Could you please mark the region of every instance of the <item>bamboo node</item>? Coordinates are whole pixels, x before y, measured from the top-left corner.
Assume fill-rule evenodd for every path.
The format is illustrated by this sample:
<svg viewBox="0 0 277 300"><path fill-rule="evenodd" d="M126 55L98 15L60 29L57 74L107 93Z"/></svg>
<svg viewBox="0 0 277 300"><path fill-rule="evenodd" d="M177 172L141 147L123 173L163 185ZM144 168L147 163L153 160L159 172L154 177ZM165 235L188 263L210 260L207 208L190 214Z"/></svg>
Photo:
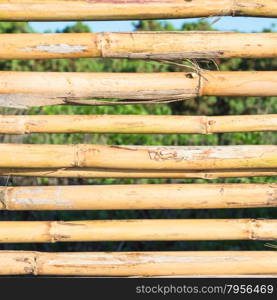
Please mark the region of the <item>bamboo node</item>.
<svg viewBox="0 0 277 300"><path fill-rule="evenodd" d="M272 205L270 204L276 205L277 201L277 184L270 184L269 187L269 191L267 192L268 194L268 205Z"/></svg>
<svg viewBox="0 0 277 300"><path fill-rule="evenodd" d="M232 3L230 11L231 16L235 17L236 16L237 8L238 7L239 7L238 3L236 2L239 0L233 0Z"/></svg>
<svg viewBox="0 0 277 300"><path fill-rule="evenodd" d="M68 235L54 234L52 237L51 243L54 243L66 240L67 239L71 237Z"/></svg>
<svg viewBox="0 0 277 300"><path fill-rule="evenodd" d="M262 240L265 239L261 236L263 236L263 233L261 233L263 230L263 224L262 222L266 220L264 219L250 219L249 222L249 239L252 240ZM269 240L271 239L267 237L266 239Z"/></svg>
<svg viewBox="0 0 277 300"><path fill-rule="evenodd" d="M35 252L25 252L21 251L23 252L19 252L20 255L22 253L23 256L19 257L15 257L14 260L17 263L23 263L27 265L23 267L25 274L38 275L39 272L38 271L37 264L39 253ZM24 253L28 254L28 256L26 257L24 257ZM32 257L31 255L32 253Z"/></svg>
<svg viewBox="0 0 277 300"><path fill-rule="evenodd" d="M258 239L257 232L256 232L259 226L258 221L255 219L250 219L248 225L249 229L248 230L249 236L249 240L256 240Z"/></svg>
<svg viewBox="0 0 277 300"><path fill-rule="evenodd" d="M21 116L23 117L19 120L18 125L18 134L29 134L31 131L28 125L28 118L25 116Z"/></svg>
<svg viewBox="0 0 277 300"><path fill-rule="evenodd" d="M0 209L3 210L7 210L9 209L7 203L7 187L1 187L0 192Z"/></svg>
<svg viewBox="0 0 277 300"><path fill-rule="evenodd" d="M246 2L242 0L230 0L230 6L222 9L217 14L208 16L209 18L214 17L220 16L225 16L229 15L233 17L240 14L241 8L251 8L260 9L265 7L265 5L260 3L249 3L249 1ZM212 22L212 24L211 25L217 22L220 18L216 18L216 20Z"/></svg>
<svg viewBox="0 0 277 300"><path fill-rule="evenodd" d="M75 149L74 160L73 167L85 167L86 165L85 161L86 159L86 153L88 150L86 146L81 144L79 145L75 145Z"/></svg>
<svg viewBox="0 0 277 300"><path fill-rule="evenodd" d="M203 174L199 173L200 174L199 177L199 178L208 180L212 180L220 178L219 176L209 173L201 173Z"/></svg>
<svg viewBox="0 0 277 300"><path fill-rule="evenodd" d="M34 253L33 262L33 267L32 274L36 276L39 274L38 261L39 263L39 253L37 252Z"/></svg>
<svg viewBox="0 0 277 300"><path fill-rule="evenodd" d="M73 223L62 221L49 221L48 224L48 233L50 242L53 243L59 242L66 241L71 238L71 237L72 236L60 233L59 233L62 228L69 226L77 226L86 227L86 225L84 224L77 223Z"/></svg>
<svg viewBox="0 0 277 300"><path fill-rule="evenodd" d="M212 134L213 132L213 126L216 122L215 120L211 120L208 116L206 126L206 134Z"/></svg>
<svg viewBox="0 0 277 300"><path fill-rule="evenodd" d="M55 227L58 223L57 221L48 221L47 223L48 233L47 231L48 241L51 243L57 243L55 242L59 241L59 234L56 234Z"/></svg>
<svg viewBox="0 0 277 300"><path fill-rule="evenodd" d="M98 33L96 40L96 46L100 53L100 57L104 58L109 57L109 56L108 52L106 55L106 49L110 47L111 41L111 37L109 33L105 32L100 35Z"/></svg>
<svg viewBox="0 0 277 300"><path fill-rule="evenodd" d="M199 133L204 134L213 134L213 126L216 122L215 120L211 119L212 118L206 116L202 116L200 119L201 125L201 132Z"/></svg>
<svg viewBox="0 0 277 300"><path fill-rule="evenodd" d="M237 15L241 14L240 13L241 8L251 8L260 9L265 7L265 5L260 3L249 3L249 1L246 2L242 0L232 0L231 9L230 7L230 12L226 10L225 9L220 12L220 15L224 16L225 15L229 15L229 14L234 17Z"/></svg>

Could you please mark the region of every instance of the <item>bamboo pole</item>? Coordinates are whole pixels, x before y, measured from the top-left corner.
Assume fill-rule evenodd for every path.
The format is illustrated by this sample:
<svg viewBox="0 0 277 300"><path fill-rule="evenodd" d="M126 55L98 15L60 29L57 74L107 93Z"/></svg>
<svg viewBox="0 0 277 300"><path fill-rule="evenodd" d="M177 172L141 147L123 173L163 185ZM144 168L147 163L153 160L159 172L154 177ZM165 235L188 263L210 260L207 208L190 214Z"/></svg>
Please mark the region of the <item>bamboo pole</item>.
<svg viewBox="0 0 277 300"><path fill-rule="evenodd" d="M194 252L190 251L168 252L84 252L50 253L19 251L0 251L0 275L22 275L26 274L39 275L51 275L104 276L161 276L216 275L277 275L277 251L200 251Z"/></svg>
<svg viewBox="0 0 277 300"><path fill-rule="evenodd" d="M88 100L89 99L119 99L123 101L116 104L149 103L155 103L189 99L195 97L207 95L220 96L258 96L262 97L271 96L277 96L277 79L276 72L272 71L218 72L220 71L204 71L199 73L170 72L160 73L86 73L55 72L51 73L41 72L5 72L0 72L0 106L23 108L38 106L64 104L95 105L115 105L116 102L112 101Z"/></svg>
<svg viewBox="0 0 277 300"><path fill-rule="evenodd" d="M205 31L203 32L136 32L114 33L83 33L49 34L0 34L1 46L0 51L0 59L40 59L91 57L114 58L153 59L176 60L182 60L190 58L220 58L243 57L253 58L262 57L277 57L277 42L276 33L241 33Z"/></svg>
<svg viewBox="0 0 277 300"><path fill-rule="evenodd" d="M277 169L254 169L210 170L191 170L179 171L143 170L133 170L129 169L125 170L90 168L54 168L50 169L34 168L33 169L27 168L0 168L0 176L13 176L36 177L46 177L53 178L51 177L82 178L171 178L182 179L193 178L209 180L222 178L241 177L256 177L277 176Z"/></svg>
<svg viewBox="0 0 277 300"><path fill-rule="evenodd" d="M57 168L80 167L86 167L114 169L153 170L192 170L251 169L269 168L270 169L277 168L277 146L264 145L236 146L179 146L175 147L161 146L116 146L94 145L54 145L22 144L0 144L0 168Z"/></svg>
<svg viewBox="0 0 277 300"><path fill-rule="evenodd" d="M202 209L227 208L277 207L277 184L176 184L138 185L110 185L88 186L49 186L45 187L41 186L37 187L0 187L0 210L114 210L159 209Z"/></svg>
<svg viewBox="0 0 277 300"><path fill-rule="evenodd" d="M112 241L163 241L206 240L277 240L277 220L234 219L190 219L186 220L178 219L168 219L164 220L160 219L152 220L111 220L77 221L61 222L63 221L0 221L0 243L45 243L68 242Z"/></svg>
<svg viewBox="0 0 277 300"><path fill-rule="evenodd" d="M157 1L147 0L126 1L104 0L81 0L77 1L71 0L12 0L2 0L0 6L0 21L51 21L74 20L119 20L142 19L168 19L202 17L207 17L217 15L244 16L267 17L277 17L277 5L275 0L195 0L191 1L175 0L161 0Z"/></svg>
<svg viewBox="0 0 277 300"><path fill-rule="evenodd" d="M131 115L0 115L0 134L17 134L40 133L134 133L150 134L157 133L165 134L170 133L207 134L229 132L277 131L277 115L250 115L228 116L185 116Z"/></svg>

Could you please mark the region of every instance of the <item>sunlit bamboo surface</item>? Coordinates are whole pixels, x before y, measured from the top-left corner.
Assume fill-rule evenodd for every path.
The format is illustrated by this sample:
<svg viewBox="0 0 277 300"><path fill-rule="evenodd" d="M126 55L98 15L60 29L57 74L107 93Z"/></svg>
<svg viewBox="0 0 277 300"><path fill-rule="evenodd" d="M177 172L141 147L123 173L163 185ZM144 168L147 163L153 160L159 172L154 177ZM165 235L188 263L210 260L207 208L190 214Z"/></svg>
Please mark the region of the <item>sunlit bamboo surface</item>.
<svg viewBox="0 0 277 300"><path fill-rule="evenodd" d="M219 58L244 57L252 58L263 57L277 57L277 33L240 33L208 31L182 32L129 32L117 33L113 32L99 33L77 33L41 34L37 33L31 34L1 34L0 39L2 47L0 49L0 59L40 59L94 57L109 58L153 59L166 60L181 60L195 58L204 58L208 59Z"/></svg>
<svg viewBox="0 0 277 300"><path fill-rule="evenodd" d="M0 115L0 134L7 134L49 133L141 133L150 134L154 133L169 134L173 133L204 134L231 132L277 131L277 115L269 115L247 115L225 116L196 116L142 115Z"/></svg>
<svg viewBox="0 0 277 300"><path fill-rule="evenodd" d="M104 220L80 221L0 221L0 243L44 243L67 242L113 241L167 241L212 240L277 240L277 220L243 219L158 219L141 220Z"/></svg>
<svg viewBox="0 0 277 300"><path fill-rule="evenodd" d="M249 96L258 97L277 96L277 79L276 72L272 71L232 71L228 72L214 71L188 72L131 73L105 73L99 72L91 73L85 72L81 73L77 72L14 72L2 71L0 74L0 106L8 107L25 108L34 106L57 105L59 104L100 105L130 104L139 102L148 103L163 103L180 100L185 100L200 96L227 96L240 97ZM111 98L117 100L112 102Z"/></svg>
<svg viewBox="0 0 277 300"><path fill-rule="evenodd" d="M206 17L218 15L265 17L277 17L277 4L275 0L199 0L187 1L179 0L160 0L156 1L150 0L136 0L132 1L114 0L51 0L2 0L0 4L0 21L42 21L81 20L119 20L142 19L170 19L183 18Z"/></svg>
<svg viewBox="0 0 277 300"><path fill-rule="evenodd" d="M84 275L99 276L165 276L226 275L266 275L268 276L277 274L277 251L201 251L193 252L189 251L169 252L84 252L50 253L19 251L0 251L0 275L22 275L26 274L37 275L76 275L80 276Z"/></svg>
<svg viewBox="0 0 277 300"><path fill-rule="evenodd" d="M151 184L135 184L123 185L59 186L36 186L14 187L0 187L0 210L103 210L168 209L202 209L225 208L243 208L266 207L277 207L277 184Z"/></svg>

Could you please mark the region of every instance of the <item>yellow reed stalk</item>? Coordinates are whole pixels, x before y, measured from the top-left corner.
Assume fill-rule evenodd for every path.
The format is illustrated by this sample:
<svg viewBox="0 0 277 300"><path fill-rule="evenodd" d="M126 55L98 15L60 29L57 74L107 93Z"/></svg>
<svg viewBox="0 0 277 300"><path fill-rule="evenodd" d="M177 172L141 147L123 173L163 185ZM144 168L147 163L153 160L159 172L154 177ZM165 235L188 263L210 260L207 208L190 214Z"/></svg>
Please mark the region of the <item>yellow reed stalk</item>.
<svg viewBox="0 0 277 300"><path fill-rule="evenodd" d="M153 219L149 220L117 220L71 221L66 222L58 221L0 221L0 243L40 243L73 242L106 241L172 241L195 240L277 240L277 220L234 219L168 219L164 220L160 219Z"/></svg>
<svg viewBox="0 0 277 300"><path fill-rule="evenodd" d="M151 252L82 252L50 253L19 251L0 251L0 275L22 275L26 274L39 275L75 275L80 276L84 275L99 276L179 276L212 275L277 275L277 251L207 251Z"/></svg>
<svg viewBox="0 0 277 300"><path fill-rule="evenodd" d="M11 176L44 177L50 177L85 178L157 178L174 178L178 179L193 178L204 179L209 180L221 178L242 177L254 177L273 176L277 176L277 169L254 169L210 170L193 170L177 171L145 170L118 169L84 168L53 168L49 169L45 168L32 168L34 169L26 168L0 168L0 176Z"/></svg>
<svg viewBox="0 0 277 300"><path fill-rule="evenodd" d="M96 99L108 99L115 98L122 101L116 104L145 103L157 103L188 99L199 96L258 96L262 97L271 96L277 96L277 79L276 72L272 71L254 71L234 72L204 71L200 73L169 72L159 73L86 73L54 72L50 73L44 72L0 72L0 106L23 108L38 106L64 104L95 105L115 105L116 102L108 100L102 101Z"/></svg>
<svg viewBox="0 0 277 300"><path fill-rule="evenodd" d="M0 187L0 210L116 210L121 209L125 210L148 209L202 209L225 208L277 207L277 184L162 184L154 185L146 184L142 185L138 184L135 185L64 186L14 187Z"/></svg>
<svg viewBox="0 0 277 300"><path fill-rule="evenodd" d="M277 57L277 50L276 33L247 33L215 32L136 32L114 33L77 33L55 34L0 34L1 46L0 51L0 59L40 59L63 58L93 57L114 58L151 59L174 60L182 60L192 58L219 58L242 57L256 58L259 57Z"/></svg>
<svg viewBox="0 0 277 300"><path fill-rule="evenodd" d="M275 0L195 0L191 1L175 0L170 0L150 1L152 0L121 1L107 0L109 1L97 0L90 1L84 0L75 1L71 0L2 0L0 4L0 21L50 21L73 20L119 20L142 19L168 19L202 17L218 15L243 16L268 17L277 17L277 5Z"/></svg>
<svg viewBox="0 0 277 300"><path fill-rule="evenodd" d="M124 170L128 169L139 170L158 170L162 171L171 170L206 170L237 169L277 169L277 146L264 145L236 146L177 146L173 147L169 146L117 146L95 145L50 145L28 144L0 144L0 168L64 168L77 167L84 168L88 167L106 169L117 169Z"/></svg>
<svg viewBox="0 0 277 300"><path fill-rule="evenodd" d="M206 134L230 132L277 131L277 115L251 115L229 116L169 116L165 115L161 116L155 115L0 115L0 134L17 134L40 133L135 133L162 133L166 134L171 133Z"/></svg>
<svg viewBox="0 0 277 300"><path fill-rule="evenodd" d="M99 276L184 276L207 275L277 275L277 251L199 251L195 252L191 251L165 252L79 252L51 253L19 251L0 251L0 275L22 275L26 274L39 275L75 275L80 276L84 275Z"/></svg>

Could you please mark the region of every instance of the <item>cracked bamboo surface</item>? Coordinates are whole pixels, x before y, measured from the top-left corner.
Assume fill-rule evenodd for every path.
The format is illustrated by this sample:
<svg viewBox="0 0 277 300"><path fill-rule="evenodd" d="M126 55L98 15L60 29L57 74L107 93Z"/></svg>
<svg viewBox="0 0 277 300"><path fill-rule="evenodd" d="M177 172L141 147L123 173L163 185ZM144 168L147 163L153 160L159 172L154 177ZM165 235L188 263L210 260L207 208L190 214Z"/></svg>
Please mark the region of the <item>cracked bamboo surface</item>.
<svg viewBox="0 0 277 300"><path fill-rule="evenodd" d="M220 58L243 57L253 58L262 57L277 57L277 33L252 33L210 32L205 31L203 32L136 32L114 33L88 33L44 34L0 34L1 46L0 51L0 59L41 59L91 57L114 58L153 59L176 60L183 60L189 58Z"/></svg>
<svg viewBox="0 0 277 300"><path fill-rule="evenodd" d="M224 208L242 208L265 207L277 207L277 184L160 184L154 185L146 184L142 185L138 184L136 185L110 185L88 186L45 186L33 187L29 186L23 187L0 187L0 210L104 210L165 209L201 209Z"/></svg>
<svg viewBox="0 0 277 300"><path fill-rule="evenodd" d="M213 240L277 240L277 220L243 219L160 219L152 219L150 220L105 220L83 221L70 221L66 222L60 221L0 221L0 243L45 243L68 242L112 241L158 241Z"/></svg>
<svg viewBox="0 0 277 300"><path fill-rule="evenodd" d="M221 178L244 177L256 177L277 176L277 168L265 169L249 169L217 170L191 170L177 171L145 170L117 169L85 168L53 168L49 169L45 168L0 168L0 176L16 176L39 177L46 177L53 178L51 177L82 178L174 178L179 179L194 178L210 180Z"/></svg>
<svg viewBox="0 0 277 300"><path fill-rule="evenodd" d="M191 72L187 73L181 72L147 73L104 73L38 72L12 72L4 71L0 73L0 106L8 107L25 108L35 106L66 104L85 105L115 105L117 102L108 100L102 101L96 99L118 99L123 101L117 103L117 104L170 102L171 101L183 100L205 95L222 96L258 96L262 97L271 96L277 96L277 79L276 72L272 71L237 71L233 72L207 71L202 71L200 74Z"/></svg>
<svg viewBox="0 0 277 300"><path fill-rule="evenodd" d="M230 132L277 131L277 115L250 115L228 116L179 116L137 115L0 115L0 134L17 134L40 133L135 133L171 133L206 134Z"/></svg>
<svg viewBox="0 0 277 300"><path fill-rule="evenodd" d="M168 19L202 17L207 17L217 15L243 16L264 17L277 17L277 4L275 0L179 0L136 0L132 1L114 0L79 0L77 1L71 0L2 0L0 4L0 21L47 21L76 20L119 20L142 19Z"/></svg>
<svg viewBox="0 0 277 300"><path fill-rule="evenodd" d="M77 167L84 168L88 167L97 168L127 170L125 169L142 170L160 170L164 171L169 170L204 170L239 169L277 169L277 146L264 145L236 146L147 146L117 146L95 145L50 145L28 144L0 144L0 168L64 168Z"/></svg>
<svg viewBox="0 0 277 300"><path fill-rule="evenodd" d="M200 251L194 252L190 251L168 252L81 252L51 253L19 251L0 251L0 275L22 275L26 274L37 275L60 275L125 276L186 276L190 275L194 276L201 275L277 275L277 251Z"/></svg>

